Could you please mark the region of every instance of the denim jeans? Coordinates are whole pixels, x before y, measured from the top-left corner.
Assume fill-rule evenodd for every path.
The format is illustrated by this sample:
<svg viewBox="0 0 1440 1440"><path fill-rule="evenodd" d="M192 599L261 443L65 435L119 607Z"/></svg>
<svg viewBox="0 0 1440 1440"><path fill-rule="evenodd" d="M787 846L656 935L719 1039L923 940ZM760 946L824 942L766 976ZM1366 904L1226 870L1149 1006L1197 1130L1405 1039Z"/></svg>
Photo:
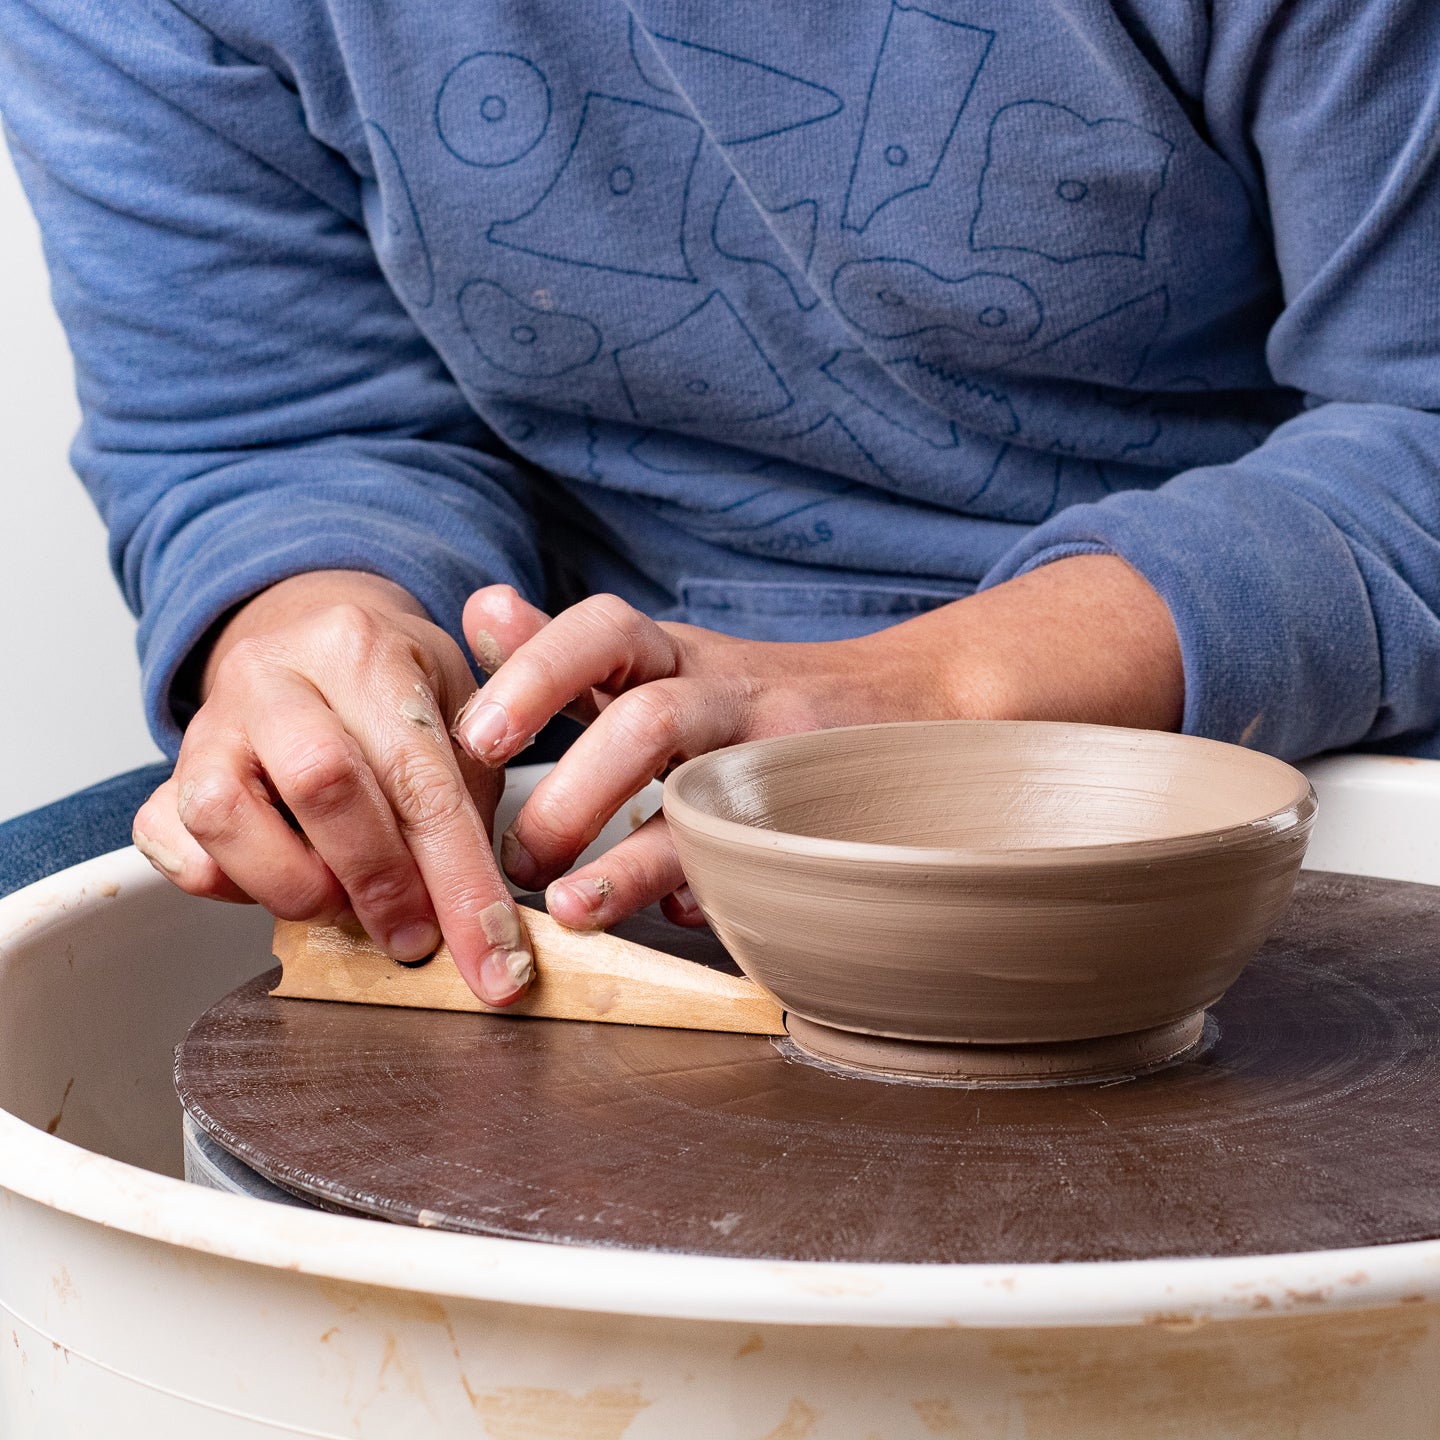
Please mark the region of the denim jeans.
<svg viewBox="0 0 1440 1440"><path fill-rule="evenodd" d="M0 824L0 897L68 866L129 844L134 815L151 792L168 777L171 767L167 761L127 772L58 801Z"/></svg>

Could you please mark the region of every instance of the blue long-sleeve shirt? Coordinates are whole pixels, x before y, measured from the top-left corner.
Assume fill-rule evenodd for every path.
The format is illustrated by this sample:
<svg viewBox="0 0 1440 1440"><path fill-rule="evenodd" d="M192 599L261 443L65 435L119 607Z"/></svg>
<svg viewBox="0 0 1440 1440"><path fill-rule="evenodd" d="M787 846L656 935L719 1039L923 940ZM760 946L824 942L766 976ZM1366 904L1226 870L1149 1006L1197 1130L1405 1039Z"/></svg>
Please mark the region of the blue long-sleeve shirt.
<svg viewBox="0 0 1440 1440"><path fill-rule="evenodd" d="M655 614L760 638L827 638L867 631L1072 552L1118 553L1155 585L1173 613L1184 651L1187 729L1295 755L1364 742L1440 754L1440 8L1431 0L760 0L738 5L622 0L0 0L0 94L13 151L43 227L56 301L74 347L84 420L73 458L111 528L113 561L137 613L150 721L173 751L176 671L205 630L245 596L298 571L348 565L393 577L453 631L470 589L504 579L540 602L611 588Z"/></svg>

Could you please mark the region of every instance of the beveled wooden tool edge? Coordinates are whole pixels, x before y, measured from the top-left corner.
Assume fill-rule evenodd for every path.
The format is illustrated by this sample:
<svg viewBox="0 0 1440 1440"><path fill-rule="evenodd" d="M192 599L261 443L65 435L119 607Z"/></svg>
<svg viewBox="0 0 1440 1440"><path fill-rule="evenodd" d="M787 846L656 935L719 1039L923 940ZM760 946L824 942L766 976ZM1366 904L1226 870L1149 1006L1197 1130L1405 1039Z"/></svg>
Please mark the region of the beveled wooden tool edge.
<svg viewBox="0 0 1440 1440"><path fill-rule="evenodd" d="M279 997L768 1035L785 1034L783 1012L775 1000L753 980L726 974L606 933L570 931L544 913L522 905L517 909L536 961L536 977L529 992L511 1007L491 1007L475 996L458 972L448 947L443 944L430 960L418 966L400 965L360 931L276 920L273 951L283 967L281 980L271 993Z"/></svg>

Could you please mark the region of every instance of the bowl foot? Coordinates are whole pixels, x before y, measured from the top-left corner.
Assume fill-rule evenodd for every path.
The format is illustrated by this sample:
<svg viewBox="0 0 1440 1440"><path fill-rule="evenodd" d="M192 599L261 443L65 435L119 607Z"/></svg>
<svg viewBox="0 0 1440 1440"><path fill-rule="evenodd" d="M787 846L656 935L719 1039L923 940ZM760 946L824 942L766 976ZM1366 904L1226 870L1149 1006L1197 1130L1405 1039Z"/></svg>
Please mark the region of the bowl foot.
<svg viewBox="0 0 1440 1440"><path fill-rule="evenodd" d="M930 1042L889 1038L842 1030L787 1013L788 1040L799 1058L870 1078L965 1087L1028 1087L1123 1080L1193 1058L1208 1048L1219 1031L1203 1009L1181 1019L1148 1029L1095 1039L1010 1045Z"/></svg>

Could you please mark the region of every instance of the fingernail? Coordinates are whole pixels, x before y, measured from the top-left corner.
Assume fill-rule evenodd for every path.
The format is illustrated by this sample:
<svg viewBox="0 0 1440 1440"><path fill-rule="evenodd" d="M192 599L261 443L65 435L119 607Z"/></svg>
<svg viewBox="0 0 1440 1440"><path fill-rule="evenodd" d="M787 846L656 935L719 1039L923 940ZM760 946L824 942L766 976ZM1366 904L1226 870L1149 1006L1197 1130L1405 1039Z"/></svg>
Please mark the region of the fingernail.
<svg viewBox="0 0 1440 1440"><path fill-rule="evenodd" d="M499 669L505 658L497 639L485 629L477 629L474 633L472 648L479 665L488 675L492 675Z"/></svg>
<svg viewBox="0 0 1440 1440"><path fill-rule="evenodd" d="M700 908L688 884L683 883L663 899L660 906L668 918L684 923L692 923L701 917Z"/></svg>
<svg viewBox="0 0 1440 1440"><path fill-rule="evenodd" d="M518 915L512 905L502 900L497 900L479 914L479 922L486 939L492 947L506 950L521 949L524 943Z"/></svg>
<svg viewBox="0 0 1440 1440"><path fill-rule="evenodd" d="M500 854L501 864L507 876L518 885L530 889L536 888L541 870L536 861L511 830L507 830L502 835L500 842Z"/></svg>
<svg viewBox="0 0 1440 1440"><path fill-rule="evenodd" d="M441 942L440 931L431 921L408 922L391 932L387 950L393 959L402 964L414 964L432 955Z"/></svg>
<svg viewBox="0 0 1440 1440"><path fill-rule="evenodd" d="M481 998L491 1006L504 1006L519 998L534 977L533 958L524 950L497 950L491 952L481 964L479 975Z"/></svg>
<svg viewBox="0 0 1440 1440"><path fill-rule="evenodd" d="M560 923L576 928L597 917L605 902L614 893L614 885L606 876L600 876L590 879L571 879L556 881L545 891L547 908ZM572 911L572 918L568 920L555 913L558 907ZM580 912L579 916L574 915L575 910Z"/></svg>
<svg viewBox="0 0 1440 1440"><path fill-rule="evenodd" d="M501 1006L517 1000L534 975L533 960L528 950L518 914L506 901L495 901L480 914L479 921L485 937L494 948L481 963L478 976L481 997L487 1004Z"/></svg>
<svg viewBox="0 0 1440 1440"><path fill-rule="evenodd" d="M334 927L363 935L365 932L354 911L349 905L344 905L331 922Z"/></svg>
<svg viewBox="0 0 1440 1440"><path fill-rule="evenodd" d="M456 721L455 734L467 751L476 759L486 763L498 758L510 731L509 715L504 706L492 700L477 704L478 693L464 709Z"/></svg>

